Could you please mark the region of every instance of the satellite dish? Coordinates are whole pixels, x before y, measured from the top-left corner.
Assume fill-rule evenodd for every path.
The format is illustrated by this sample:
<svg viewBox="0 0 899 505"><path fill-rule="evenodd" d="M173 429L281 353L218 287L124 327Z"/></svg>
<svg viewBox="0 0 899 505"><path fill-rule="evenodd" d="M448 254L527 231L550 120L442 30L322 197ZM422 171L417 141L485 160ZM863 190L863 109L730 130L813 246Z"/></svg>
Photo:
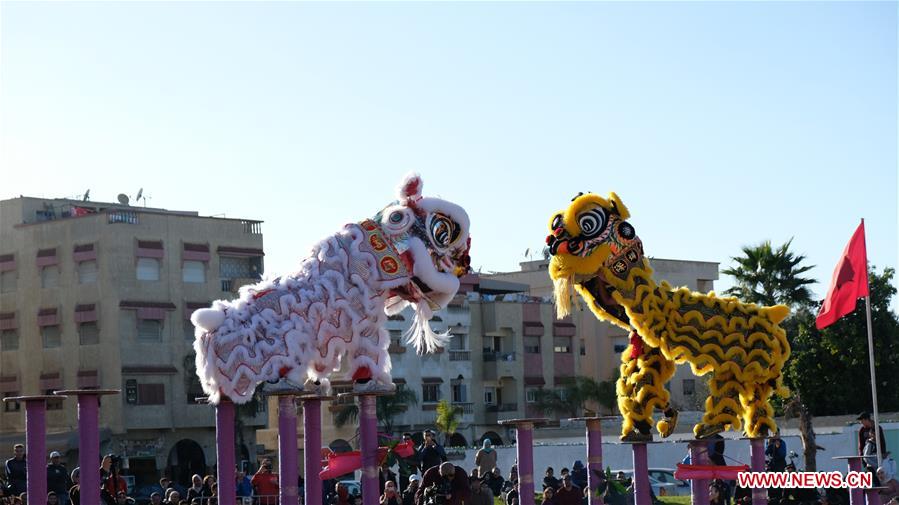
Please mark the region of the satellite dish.
<svg viewBox="0 0 899 505"><path fill-rule="evenodd" d="M117 196L117 198L118 202L123 205L129 205L129 198L126 194L122 193Z"/></svg>
<svg viewBox="0 0 899 505"><path fill-rule="evenodd" d="M88 201L89 199L90 193L90 189L87 189L84 194L83 197L83 201Z"/></svg>
<svg viewBox="0 0 899 505"><path fill-rule="evenodd" d="M141 199L143 191L143 188L140 188L138 194L137 192L136 200L138 201Z"/></svg>

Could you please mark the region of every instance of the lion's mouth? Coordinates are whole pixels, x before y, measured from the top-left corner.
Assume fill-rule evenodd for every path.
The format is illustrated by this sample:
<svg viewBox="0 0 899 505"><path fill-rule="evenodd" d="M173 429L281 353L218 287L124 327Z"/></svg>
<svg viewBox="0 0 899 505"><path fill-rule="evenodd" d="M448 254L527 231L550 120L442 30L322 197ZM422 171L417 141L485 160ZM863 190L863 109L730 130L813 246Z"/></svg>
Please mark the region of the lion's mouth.
<svg viewBox="0 0 899 505"><path fill-rule="evenodd" d="M625 308L616 301L612 295L616 289L605 281L601 273L597 273L597 275L578 283L592 295L594 305L601 309L625 325L630 325L629 320Z"/></svg>

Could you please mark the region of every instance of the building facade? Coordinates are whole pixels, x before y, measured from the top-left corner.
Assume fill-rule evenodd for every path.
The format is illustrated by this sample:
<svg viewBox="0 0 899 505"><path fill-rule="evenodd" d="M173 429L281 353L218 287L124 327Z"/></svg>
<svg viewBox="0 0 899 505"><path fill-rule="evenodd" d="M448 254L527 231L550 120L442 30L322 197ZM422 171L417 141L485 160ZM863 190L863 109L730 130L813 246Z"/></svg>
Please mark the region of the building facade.
<svg viewBox="0 0 899 505"><path fill-rule="evenodd" d="M0 396L43 394L62 389L85 388L121 389L121 395L104 397L101 406L101 451L121 455L137 485L155 482L163 473L184 484L192 474L211 471L215 463L214 409L196 400L203 395L196 377L193 356L193 327L188 318L194 309L210 305L211 300L235 297L238 286L258 280L263 266L263 245L260 221L203 217L195 213L86 201L21 197L0 202ZM76 404L72 399L49 402L48 409L48 449L63 452L71 468L77 464ZM0 447L24 440L24 413L16 403L7 403L0 412ZM242 412L239 434L242 456L249 461L255 452L254 428L265 422L264 405Z"/></svg>

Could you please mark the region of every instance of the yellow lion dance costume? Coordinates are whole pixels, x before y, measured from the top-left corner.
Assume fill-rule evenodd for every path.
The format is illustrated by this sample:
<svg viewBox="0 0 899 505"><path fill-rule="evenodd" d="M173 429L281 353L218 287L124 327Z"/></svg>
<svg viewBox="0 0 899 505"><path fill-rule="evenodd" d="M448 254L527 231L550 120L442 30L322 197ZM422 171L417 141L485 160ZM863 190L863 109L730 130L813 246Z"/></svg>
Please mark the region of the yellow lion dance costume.
<svg viewBox="0 0 899 505"><path fill-rule="evenodd" d="M631 343L623 353L617 389L619 409L623 415L622 440L641 441L652 439L653 409L663 410L665 417L655 425L662 437L670 436L676 424L677 413L669 404L669 394L664 385L674 374L676 364L689 363L696 375L712 374L703 419L693 428L697 438L706 438L727 429L743 429L748 437L763 437L777 429L769 399L773 393L786 397L788 390L783 386L781 371L791 352L785 333L779 324L790 312L786 306L761 307L731 298L719 298L712 292L705 294L654 282L649 261L644 257L642 244L628 220L628 210L614 192L605 198L590 193L578 195L567 208L552 218L547 242L552 257L548 271L553 281L558 317L564 317L570 313L575 290L597 317L631 331Z"/></svg>

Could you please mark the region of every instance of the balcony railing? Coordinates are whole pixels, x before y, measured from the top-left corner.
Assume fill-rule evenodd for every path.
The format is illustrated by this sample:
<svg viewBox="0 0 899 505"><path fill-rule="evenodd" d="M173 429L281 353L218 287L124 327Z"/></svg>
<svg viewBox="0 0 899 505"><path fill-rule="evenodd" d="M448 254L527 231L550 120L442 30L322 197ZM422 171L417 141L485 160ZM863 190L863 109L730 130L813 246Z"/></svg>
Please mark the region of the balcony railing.
<svg viewBox="0 0 899 505"><path fill-rule="evenodd" d="M262 234L261 226L261 222L258 221L242 220L243 229L244 233L253 234Z"/></svg>
<svg viewBox="0 0 899 505"><path fill-rule="evenodd" d="M123 210L114 210L110 211L107 211L108 219L109 224L115 223L138 224L139 220L138 213L133 211Z"/></svg>
<svg viewBox="0 0 899 505"><path fill-rule="evenodd" d="M504 403L498 406L498 411L501 412L508 412L517 411L518 407L517 403Z"/></svg>
<svg viewBox="0 0 899 505"><path fill-rule="evenodd" d="M473 414L473 403L469 402L452 402L452 406L461 408L463 414Z"/></svg>
<svg viewBox="0 0 899 505"><path fill-rule="evenodd" d="M483 359L485 362L490 361L503 361L512 362L517 360L516 353L510 352L484 351L483 355Z"/></svg>
<svg viewBox="0 0 899 505"><path fill-rule="evenodd" d="M471 357L471 354L469 350L452 350L452 348L449 352L449 361L470 361Z"/></svg>

